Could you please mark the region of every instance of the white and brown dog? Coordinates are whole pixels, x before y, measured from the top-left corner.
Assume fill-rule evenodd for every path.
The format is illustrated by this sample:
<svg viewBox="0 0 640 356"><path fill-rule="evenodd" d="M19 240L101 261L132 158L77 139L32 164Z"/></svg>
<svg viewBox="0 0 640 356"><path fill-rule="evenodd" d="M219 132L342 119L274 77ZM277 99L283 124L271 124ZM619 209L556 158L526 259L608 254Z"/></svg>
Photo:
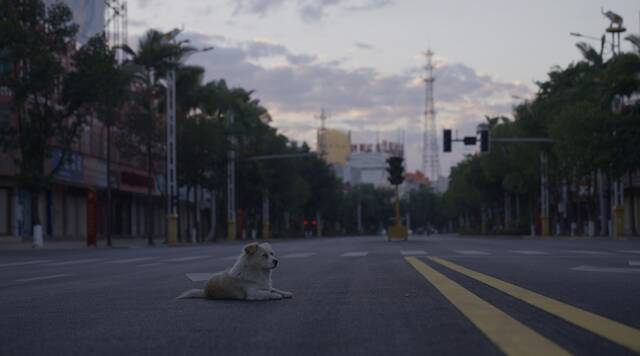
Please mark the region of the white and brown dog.
<svg viewBox="0 0 640 356"><path fill-rule="evenodd" d="M292 297L292 293L272 288L271 272L279 264L270 243L252 243L245 246L241 254L231 269L214 274L206 283L204 289L192 289L181 294L177 299L192 298L223 299L256 300L272 300Z"/></svg>

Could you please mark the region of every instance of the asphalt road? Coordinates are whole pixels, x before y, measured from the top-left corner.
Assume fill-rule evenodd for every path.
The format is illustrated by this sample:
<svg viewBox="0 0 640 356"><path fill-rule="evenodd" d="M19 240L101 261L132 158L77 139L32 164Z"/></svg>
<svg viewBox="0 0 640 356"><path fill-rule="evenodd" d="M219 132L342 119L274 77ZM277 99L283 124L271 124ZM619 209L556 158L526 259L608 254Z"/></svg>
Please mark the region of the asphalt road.
<svg viewBox="0 0 640 356"><path fill-rule="evenodd" d="M422 355L567 354L619 355L640 353L640 242L592 240L515 240L435 236L413 237L407 242L384 242L381 237L318 238L271 242L281 261L273 276L275 287L294 292L294 299L264 302L174 300L182 291L202 285L185 277L189 273L207 273L229 268L242 246L239 242L194 247L15 251L0 251L0 355Z"/></svg>

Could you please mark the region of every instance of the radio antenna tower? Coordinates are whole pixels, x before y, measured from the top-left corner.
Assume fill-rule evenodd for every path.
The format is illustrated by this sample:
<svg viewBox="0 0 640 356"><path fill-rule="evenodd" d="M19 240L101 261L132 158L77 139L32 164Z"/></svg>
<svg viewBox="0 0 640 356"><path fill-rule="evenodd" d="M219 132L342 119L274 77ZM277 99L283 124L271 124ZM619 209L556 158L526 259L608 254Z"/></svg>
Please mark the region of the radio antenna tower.
<svg viewBox="0 0 640 356"><path fill-rule="evenodd" d="M321 126L317 133L317 148L319 153L323 158L326 154L326 128L325 124L328 117L326 114L324 107L323 109L322 107L320 115L315 117L321 121Z"/></svg>
<svg viewBox="0 0 640 356"><path fill-rule="evenodd" d="M433 75L433 71L434 67L432 62L433 52L429 50L425 53L426 61L424 82L425 84L425 100L424 123L423 143L422 162L422 170L426 176L430 179L432 183L436 182L440 176L440 170L439 153L436 128L436 121L434 103L434 83L435 79Z"/></svg>
<svg viewBox="0 0 640 356"><path fill-rule="evenodd" d="M112 48L128 44L128 19L127 0L104 0L105 7L104 16L104 20L105 32L108 43L110 44ZM120 50L116 55L119 62L124 61L124 52Z"/></svg>

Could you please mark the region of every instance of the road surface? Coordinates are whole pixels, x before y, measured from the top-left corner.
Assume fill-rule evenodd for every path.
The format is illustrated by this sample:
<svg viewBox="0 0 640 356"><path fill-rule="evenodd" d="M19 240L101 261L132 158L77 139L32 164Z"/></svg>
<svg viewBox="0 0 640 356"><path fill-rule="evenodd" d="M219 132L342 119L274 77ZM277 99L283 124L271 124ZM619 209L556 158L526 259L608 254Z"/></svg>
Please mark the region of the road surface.
<svg viewBox="0 0 640 356"><path fill-rule="evenodd" d="M619 355L640 353L640 242L595 240L523 240L445 236L413 237L407 242L387 242L376 236L271 241L281 261L273 276L275 287L294 292L294 299L265 302L174 300L182 291L202 285L188 278L229 268L243 243L226 243L190 247L156 248L0 251L0 355L435 355L566 354Z"/></svg>

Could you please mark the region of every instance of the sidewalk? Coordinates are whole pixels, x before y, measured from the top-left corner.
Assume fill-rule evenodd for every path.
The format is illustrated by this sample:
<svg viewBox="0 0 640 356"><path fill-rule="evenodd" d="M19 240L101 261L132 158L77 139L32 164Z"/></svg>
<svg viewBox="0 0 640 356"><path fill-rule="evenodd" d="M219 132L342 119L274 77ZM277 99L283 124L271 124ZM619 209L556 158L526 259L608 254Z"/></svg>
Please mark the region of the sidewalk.
<svg viewBox="0 0 640 356"><path fill-rule="evenodd" d="M108 247L104 239L97 240L97 247L86 245L86 241L76 240L59 240L57 241L45 240L43 247L37 249L43 250L61 250L82 249L135 248L155 248L178 247L183 247L214 244L216 242L193 243L187 243L185 242L168 245L164 243L164 238L158 237L153 239L154 245L150 246L145 238L112 238L112 247ZM17 239L2 237L0 240L0 251L21 250L31 250L36 249L30 240L25 239L21 241Z"/></svg>

